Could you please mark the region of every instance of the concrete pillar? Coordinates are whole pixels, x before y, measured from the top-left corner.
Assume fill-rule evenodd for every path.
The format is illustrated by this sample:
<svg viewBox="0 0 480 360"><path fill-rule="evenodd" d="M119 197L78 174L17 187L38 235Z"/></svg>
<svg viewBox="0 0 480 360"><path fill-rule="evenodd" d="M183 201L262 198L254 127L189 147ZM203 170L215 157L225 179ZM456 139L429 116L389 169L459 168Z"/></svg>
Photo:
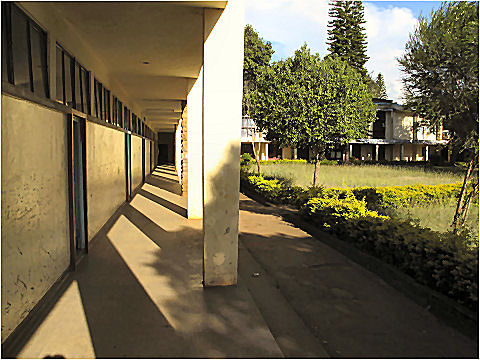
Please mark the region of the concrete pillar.
<svg viewBox="0 0 480 360"><path fill-rule="evenodd" d="M202 142L203 132L202 127L203 117L202 112L203 94L203 68L198 79L192 80L193 84L190 91L187 96L187 104L186 113L188 123L187 130L187 150L185 155L188 161L187 172L187 217L190 219L203 219L203 201L202 154L203 149Z"/></svg>
<svg viewBox="0 0 480 360"><path fill-rule="evenodd" d="M204 163L203 167L204 193L203 199L204 203L203 229L204 233L204 286L218 286L235 285L237 281L238 245L240 147L242 110L244 22L244 13L245 5L243 0L228 1L225 10L204 9L204 61L203 76L204 80L203 113L203 149Z"/></svg>
<svg viewBox="0 0 480 360"><path fill-rule="evenodd" d="M428 161L429 159L429 147L427 144L425 147L425 161Z"/></svg>
<svg viewBox="0 0 480 360"><path fill-rule="evenodd" d="M378 161L379 157L379 145L375 145L375 161Z"/></svg>
<svg viewBox="0 0 480 360"><path fill-rule="evenodd" d="M181 183L182 180L181 173L181 143L182 125L182 121L181 118L177 126L175 134L175 168L179 177Z"/></svg>

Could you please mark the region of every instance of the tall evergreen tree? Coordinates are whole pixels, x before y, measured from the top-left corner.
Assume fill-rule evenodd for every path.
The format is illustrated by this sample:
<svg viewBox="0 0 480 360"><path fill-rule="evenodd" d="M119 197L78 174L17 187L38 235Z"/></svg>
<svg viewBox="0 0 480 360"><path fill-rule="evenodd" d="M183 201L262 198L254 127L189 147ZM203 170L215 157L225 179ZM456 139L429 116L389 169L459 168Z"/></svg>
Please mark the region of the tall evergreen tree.
<svg viewBox="0 0 480 360"><path fill-rule="evenodd" d="M376 82L378 90L378 95L377 97L381 99L388 99L387 90L386 92L386 87L383 75L380 72L377 77Z"/></svg>
<svg viewBox="0 0 480 360"><path fill-rule="evenodd" d="M331 8L328 15L333 19L328 22L328 49L332 54L336 54L343 60L347 62L350 66L359 71L366 81L367 75L367 71L364 66L369 57L366 54L367 44L364 25L365 21L364 16L364 8L361 1L353 1L337 0L329 4Z"/></svg>

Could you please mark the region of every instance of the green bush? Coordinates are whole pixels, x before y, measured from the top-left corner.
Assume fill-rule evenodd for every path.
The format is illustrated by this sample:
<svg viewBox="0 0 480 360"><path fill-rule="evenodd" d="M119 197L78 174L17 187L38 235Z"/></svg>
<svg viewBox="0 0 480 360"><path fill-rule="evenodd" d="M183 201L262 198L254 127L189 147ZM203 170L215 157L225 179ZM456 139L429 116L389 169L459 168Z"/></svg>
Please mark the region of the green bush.
<svg viewBox="0 0 480 360"><path fill-rule="evenodd" d="M309 162L308 161L303 159L277 159L275 160L261 160L260 163L263 164L273 164L290 163L301 163L305 164Z"/></svg>
<svg viewBox="0 0 480 360"><path fill-rule="evenodd" d="M269 200L273 201L277 201L282 190L282 185L280 181L276 179L269 180L265 179L260 175L253 175L249 174L247 178L248 183L252 185L255 191L259 192Z"/></svg>
<svg viewBox="0 0 480 360"><path fill-rule="evenodd" d="M292 163L299 163L303 164L310 163L314 163L314 161L312 160L298 159L276 159L274 160L261 160L260 163L263 164L271 164ZM320 165L337 165L342 162L335 160L330 160L324 159L319 162Z"/></svg>
<svg viewBox="0 0 480 360"><path fill-rule="evenodd" d="M333 188L309 188L299 202L305 202L305 197L324 197L329 198L337 196L341 199L346 197L349 191L352 191L357 200L365 199L367 206L370 210L381 210L391 208L405 207L420 204L443 203L450 201L450 199L458 197L461 189L461 183L455 184L433 185L412 185L402 186L380 187Z"/></svg>
<svg viewBox="0 0 480 360"><path fill-rule="evenodd" d="M337 193L330 197L316 197L312 198L302 207L301 212L307 217L312 219L317 223L325 227L331 227L350 219L365 218L374 218L387 219L388 217L380 215L375 211L368 210L366 204L365 200L357 200L351 191L348 191L345 198L339 198Z"/></svg>
<svg viewBox="0 0 480 360"><path fill-rule="evenodd" d="M361 217L346 220L327 230L335 234L339 239L353 243L358 248L377 257L398 268L412 277L420 283L428 286L450 297L462 304L474 310L478 308L478 246L473 246L465 241L465 234L440 233L416 226L407 221L369 217Z"/></svg>
<svg viewBox="0 0 480 360"><path fill-rule="evenodd" d="M242 166L246 166L250 165L250 164L253 160L250 154L249 153L245 153L241 155L240 161L240 165Z"/></svg>

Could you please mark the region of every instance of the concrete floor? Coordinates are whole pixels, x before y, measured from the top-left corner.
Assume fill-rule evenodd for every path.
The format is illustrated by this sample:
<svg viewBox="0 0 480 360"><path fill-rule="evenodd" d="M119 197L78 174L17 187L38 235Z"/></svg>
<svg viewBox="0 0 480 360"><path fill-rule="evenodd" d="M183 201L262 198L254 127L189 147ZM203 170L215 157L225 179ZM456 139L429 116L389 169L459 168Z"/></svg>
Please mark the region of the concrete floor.
<svg viewBox="0 0 480 360"><path fill-rule="evenodd" d="M136 358L233 357L263 358L268 357L284 357L282 353L247 289L241 284L237 287L202 289L202 221L186 220L179 209L185 209L186 199L176 193L175 178L154 175L171 172L171 169L157 168L128 205L122 206L93 240L89 252L72 275L66 290L17 356L21 358L42 358L48 355L59 355L69 358L115 358L132 357Z"/></svg>
<svg viewBox="0 0 480 360"><path fill-rule="evenodd" d="M243 246L262 268L259 272L273 278L279 290L302 319L330 357L363 358L478 358L478 343L464 336L460 333L444 324L433 315L394 289L377 276L305 232L282 220L281 209L274 206L266 207L241 194L240 199L240 240Z"/></svg>

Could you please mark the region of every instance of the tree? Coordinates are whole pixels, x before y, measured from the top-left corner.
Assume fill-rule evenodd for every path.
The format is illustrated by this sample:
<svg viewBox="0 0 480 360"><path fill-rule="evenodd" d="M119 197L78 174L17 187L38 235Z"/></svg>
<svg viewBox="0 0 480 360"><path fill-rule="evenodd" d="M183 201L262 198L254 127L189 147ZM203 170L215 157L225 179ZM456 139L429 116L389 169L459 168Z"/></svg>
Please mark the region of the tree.
<svg viewBox="0 0 480 360"><path fill-rule="evenodd" d="M383 76L380 72L374 80L373 73L373 72L369 74L367 74L367 83L370 91L372 95L372 97L382 99L388 99L388 96L386 91L386 87Z"/></svg>
<svg viewBox="0 0 480 360"><path fill-rule="evenodd" d="M271 43L260 38L258 34L251 25L247 24L244 30L244 55L243 78L243 99L242 104L243 110L243 114L250 117L250 94L255 90L258 77L266 68L270 64L271 57L274 52ZM251 137L252 141L252 146L257 165L258 171L260 174L260 167L259 156L254 144L256 133L255 130Z"/></svg>
<svg viewBox="0 0 480 360"><path fill-rule="evenodd" d="M377 77L376 81L377 87L378 85L379 92L377 97L381 99L388 99L387 90L386 92L386 87L383 75L380 72Z"/></svg>
<svg viewBox="0 0 480 360"><path fill-rule="evenodd" d="M474 179L474 169L478 164L478 106L479 90L478 86L479 68L479 2L450 2L442 4L438 10L431 12L431 20L421 16L417 27L409 37L404 55L398 59L403 75L404 94L406 105L415 113L424 118L427 124L432 127L440 126L453 132L453 142L461 143L465 152L470 154L469 170L466 172L462 188L452 226L455 232L462 224L468 211L472 197L478 194L478 178Z"/></svg>
<svg viewBox="0 0 480 360"><path fill-rule="evenodd" d="M258 84L258 89L252 97L252 113L257 124L262 130L266 130L268 139L277 141L281 146L306 146L313 150L315 161L315 169L313 179L314 186L318 186L319 162L323 158L326 146L333 143L346 145L349 141L366 135L369 123L375 120L376 114L371 95L360 74L336 55L329 56L322 60L318 54L311 54L306 44L296 51L294 56L274 63L262 76Z"/></svg>
<svg viewBox="0 0 480 360"><path fill-rule="evenodd" d="M359 71L366 80L367 72L364 66L369 57L366 54L367 44L365 32L365 28L361 25L365 23L364 16L364 8L361 1L347 1L337 0L331 3L331 8L328 15L333 19L328 22L328 49L332 54L336 54L343 60L355 69Z"/></svg>

